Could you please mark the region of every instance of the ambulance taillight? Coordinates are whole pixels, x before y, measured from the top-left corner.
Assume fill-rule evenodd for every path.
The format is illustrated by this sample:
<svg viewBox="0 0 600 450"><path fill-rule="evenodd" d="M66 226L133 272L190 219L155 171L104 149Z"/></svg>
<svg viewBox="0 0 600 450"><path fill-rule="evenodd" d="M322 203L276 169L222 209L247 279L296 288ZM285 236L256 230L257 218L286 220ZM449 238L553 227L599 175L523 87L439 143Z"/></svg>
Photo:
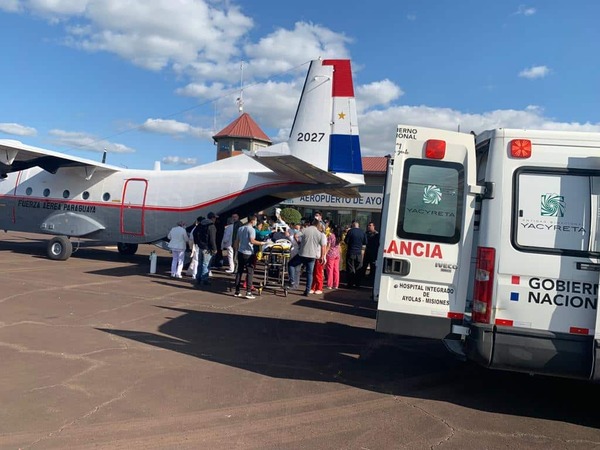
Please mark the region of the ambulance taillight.
<svg viewBox="0 0 600 450"><path fill-rule="evenodd" d="M489 324L491 319L492 301L495 261L495 249L487 247L478 247L477 252L477 258L475 276L472 311L472 321L475 322Z"/></svg>
<svg viewBox="0 0 600 450"><path fill-rule="evenodd" d="M510 145L510 149L511 157L523 159L530 158L532 153L532 145L530 140L522 139L516 139L511 141Z"/></svg>
<svg viewBox="0 0 600 450"><path fill-rule="evenodd" d="M442 140L431 139L426 141L425 154L426 158L431 159L443 159L445 156L446 146L446 142Z"/></svg>

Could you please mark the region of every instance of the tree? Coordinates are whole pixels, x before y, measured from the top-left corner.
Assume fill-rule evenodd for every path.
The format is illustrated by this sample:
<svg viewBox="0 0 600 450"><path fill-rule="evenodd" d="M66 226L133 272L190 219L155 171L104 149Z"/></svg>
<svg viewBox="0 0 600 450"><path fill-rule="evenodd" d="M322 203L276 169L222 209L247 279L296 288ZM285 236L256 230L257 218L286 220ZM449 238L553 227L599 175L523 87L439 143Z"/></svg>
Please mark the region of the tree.
<svg viewBox="0 0 600 450"><path fill-rule="evenodd" d="M288 207L281 209L281 219L287 223L288 225L294 223L292 224L297 224L301 222L302 217L300 213L300 212L293 208Z"/></svg>

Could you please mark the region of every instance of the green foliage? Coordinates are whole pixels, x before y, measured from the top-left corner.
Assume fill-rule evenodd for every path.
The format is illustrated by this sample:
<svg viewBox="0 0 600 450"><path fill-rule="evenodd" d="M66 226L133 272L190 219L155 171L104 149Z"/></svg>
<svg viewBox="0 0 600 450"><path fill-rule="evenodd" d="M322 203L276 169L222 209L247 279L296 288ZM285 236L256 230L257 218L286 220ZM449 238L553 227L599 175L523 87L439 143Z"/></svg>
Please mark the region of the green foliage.
<svg viewBox="0 0 600 450"><path fill-rule="evenodd" d="M287 207L282 209L281 213L281 217L283 221L284 221L288 224L292 224L292 223L296 224L301 222L302 217L300 213L300 212L293 208Z"/></svg>

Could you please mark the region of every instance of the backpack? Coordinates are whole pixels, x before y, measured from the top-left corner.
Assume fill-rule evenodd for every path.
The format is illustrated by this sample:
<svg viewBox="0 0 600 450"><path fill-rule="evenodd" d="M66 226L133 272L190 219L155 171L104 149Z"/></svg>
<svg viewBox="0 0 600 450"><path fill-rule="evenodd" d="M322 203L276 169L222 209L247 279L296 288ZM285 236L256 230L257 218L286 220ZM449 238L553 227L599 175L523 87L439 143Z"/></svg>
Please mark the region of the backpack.
<svg viewBox="0 0 600 450"><path fill-rule="evenodd" d="M208 249L209 243L209 233L208 231L209 227L212 223L207 224L199 224L195 229L193 234L194 242L199 248L204 250Z"/></svg>

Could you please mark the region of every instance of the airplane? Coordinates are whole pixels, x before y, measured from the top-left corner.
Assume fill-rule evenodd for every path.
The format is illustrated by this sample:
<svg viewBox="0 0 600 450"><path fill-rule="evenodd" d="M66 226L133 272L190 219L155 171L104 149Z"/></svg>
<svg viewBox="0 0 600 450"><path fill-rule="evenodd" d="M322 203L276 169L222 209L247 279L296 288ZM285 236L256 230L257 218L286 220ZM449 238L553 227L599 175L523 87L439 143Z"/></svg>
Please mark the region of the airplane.
<svg viewBox="0 0 600 450"><path fill-rule="evenodd" d="M127 169L27 145L15 140L0 140L0 229L48 234L47 256L53 260L67 260L73 252L72 238L116 243L119 254L134 255L140 243L163 244L169 231L179 220L189 223L211 211L224 217L236 211L240 216L265 209L287 199L311 193L326 192L340 196L357 196L357 187L364 184L351 65L349 60L333 59L311 60L288 141L249 153L245 153L192 168L171 171Z"/></svg>

